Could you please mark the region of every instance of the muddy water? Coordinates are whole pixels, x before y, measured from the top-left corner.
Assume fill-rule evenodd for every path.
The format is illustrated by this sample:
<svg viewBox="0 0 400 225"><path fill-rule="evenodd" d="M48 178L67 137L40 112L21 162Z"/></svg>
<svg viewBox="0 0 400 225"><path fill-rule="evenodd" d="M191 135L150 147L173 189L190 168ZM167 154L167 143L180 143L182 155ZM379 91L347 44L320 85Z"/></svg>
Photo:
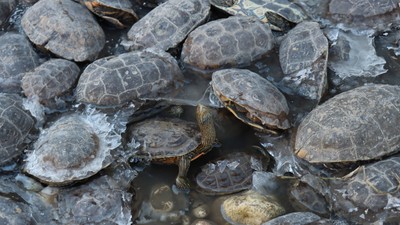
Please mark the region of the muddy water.
<svg viewBox="0 0 400 225"><path fill-rule="evenodd" d="M144 163L132 162L131 166L138 171L138 176L133 180L131 191L134 194L132 212L134 224L180 224L197 219L192 212L196 205L203 203L211 208L210 213L206 218L219 224L223 224L218 205L214 204L219 197L204 195L197 191L194 181L195 175L199 172L201 167L211 160L215 159L228 153L240 151L252 151L253 146L264 146L273 156L277 156L276 151L284 149L288 150L286 154L290 154L290 135L284 136L278 142L274 142L268 135L259 134L235 118L224 109L216 109L217 121L217 133L221 146L215 148L209 153L191 164L189 175L193 188L190 192L182 192L176 189L174 183L178 168L174 166L151 165ZM386 61L385 67L388 71L380 76L367 78L363 77L341 79L332 71L328 69L329 89L323 101L334 95L368 83L400 84L400 62L394 51L387 48L396 47L400 32L393 31L387 33L383 33L374 39L378 56L383 57ZM207 89L209 80L186 71L187 83L181 93L173 98L174 102L178 104L195 105L200 102L209 103ZM275 84L280 88L279 83L283 76L279 63L276 48L268 56L252 64L248 68L258 73ZM127 30L117 30L100 20L106 34L107 39L105 49L101 52L100 57L122 53L124 49L119 43L123 40ZM296 127L303 117L314 107L315 103L297 96L286 94L291 111L292 126ZM150 201L159 201L163 199L153 199L152 192L164 184L172 193L170 199L173 205L167 212L159 211L155 212L149 207ZM15 12L9 24L5 25L1 32L7 32L11 31L22 32L19 24L21 16L25 10L25 6L20 6ZM276 184L279 188L271 188L270 193L276 196L289 212L293 210L288 202L285 189L288 185L284 182ZM182 118L194 121L194 107L185 105ZM297 172L282 166L285 162L274 162L275 168L283 169L278 173ZM135 4L136 10L141 18L151 9ZM212 19L221 17L226 15L213 14ZM271 143L275 144L273 148L267 148ZM83 62L82 69L86 66ZM164 96L167 100L170 96ZM51 57L49 54L44 57Z"/></svg>

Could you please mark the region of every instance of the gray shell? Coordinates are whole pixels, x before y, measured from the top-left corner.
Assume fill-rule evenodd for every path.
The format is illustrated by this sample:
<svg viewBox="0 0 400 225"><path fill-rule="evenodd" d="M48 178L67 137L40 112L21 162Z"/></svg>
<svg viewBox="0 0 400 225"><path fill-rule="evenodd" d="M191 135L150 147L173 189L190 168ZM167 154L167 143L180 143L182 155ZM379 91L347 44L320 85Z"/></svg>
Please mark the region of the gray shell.
<svg viewBox="0 0 400 225"><path fill-rule="evenodd" d="M38 96L40 101L43 102L61 95L71 89L75 83L79 75L80 71L79 67L73 62L67 60L61 59L52 59L35 68L32 72L25 73L22 82L22 87L24 94L28 97Z"/></svg>
<svg viewBox="0 0 400 225"><path fill-rule="evenodd" d="M13 33L7 33L0 36L0 92L20 92L20 85L23 73L31 70L39 65L39 57L33 49L31 45L24 35Z"/></svg>
<svg viewBox="0 0 400 225"><path fill-rule="evenodd" d="M399 178L400 164L400 157L393 157L360 167L342 179L333 180L330 185L332 194L333 206L335 213L356 224L371 224L376 221L385 221L389 218L399 218L398 203L400 196L400 192L399 188L400 182Z"/></svg>
<svg viewBox="0 0 400 225"><path fill-rule="evenodd" d="M17 0L4 0L0 1L0 26L2 25L6 22L9 17L11 13L15 8L17 3Z"/></svg>
<svg viewBox="0 0 400 225"><path fill-rule="evenodd" d="M194 150L200 143L200 139L201 135L195 123L175 118L169 119L156 118L154 119L149 119L131 126L128 132L129 141L132 143L140 144L137 149L135 156L151 159L166 159L172 157L182 156Z"/></svg>
<svg viewBox="0 0 400 225"><path fill-rule="evenodd" d="M51 52L63 58L80 62L88 60L94 60L102 49L105 43L105 35L102 29L85 6L70 0L41 0L28 9L22 17L22 28L32 42L45 48Z"/></svg>
<svg viewBox="0 0 400 225"><path fill-rule="evenodd" d="M302 225L306 225L317 221L321 219L322 218L313 213L309 212L293 212L278 217L268 221L262 224L263 225L287 225L291 224Z"/></svg>
<svg viewBox="0 0 400 225"><path fill-rule="evenodd" d="M329 6L329 12L332 14L340 14L348 16L357 16L368 17L380 15L387 13L399 8L399 0L378 0L380 1L372 0L350 0L346 1L338 0L331 0Z"/></svg>
<svg viewBox="0 0 400 225"><path fill-rule="evenodd" d="M13 198L12 197L8 198L4 196L0 196L0 210L1 214L0 218L1 224L20 225L32 224L36 224L35 218L33 218L31 209L30 208L28 204L24 204L23 201L13 200Z"/></svg>
<svg viewBox="0 0 400 225"><path fill-rule="evenodd" d="M315 22L302 22L290 31L288 33L285 39L281 43L279 51L279 56L281 67L285 75L286 74L290 74L303 69L311 66L315 62L322 56L327 56L328 48L328 41L320 29L319 24Z"/></svg>
<svg viewBox="0 0 400 225"><path fill-rule="evenodd" d="M207 19L210 8L209 0L170 0L160 5L154 9L132 26L128 33L128 38L133 41L133 43L130 49L133 50L142 49L150 47L156 47L165 50L175 47L186 38L187 35L195 28L201 24Z"/></svg>
<svg viewBox="0 0 400 225"><path fill-rule="evenodd" d="M255 73L245 69L226 69L217 71L212 74L212 78L211 85L214 91L220 93L235 103L245 108L249 113L246 115L248 118L255 117L261 121L263 125L273 129L288 129L290 125L287 117L289 113L289 109L285 97L272 83Z"/></svg>
<svg viewBox="0 0 400 225"><path fill-rule="evenodd" d="M376 159L386 155L395 153L399 150L400 140L400 126L395 126L395 124L400 124L400 86L382 85L375 84L356 88L333 97L321 105L317 107L306 116L298 127L295 143L295 151L298 156L312 163L349 162L364 160Z"/></svg>
<svg viewBox="0 0 400 225"><path fill-rule="evenodd" d="M97 60L86 67L80 78L76 89L77 101L103 106L115 106L124 104L130 102L141 102L140 98L153 97L161 95L171 91L184 78L175 59L169 54L158 49L145 49L147 50L126 53L116 56L111 56Z"/></svg>
<svg viewBox="0 0 400 225"><path fill-rule="evenodd" d="M21 148L23 144L25 139L34 126L34 120L31 115L22 108L22 98L16 95L0 93L0 165L7 163L14 158L18 156L22 153L23 149Z"/></svg>
<svg viewBox="0 0 400 225"><path fill-rule="evenodd" d="M203 70L211 70L228 67L245 66L265 55L273 46L274 40L269 26L264 24L253 17L236 16L232 16L227 18L212 21L195 29L194 31L190 33L183 46L181 58L186 65Z"/></svg>
<svg viewBox="0 0 400 225"><path fill-rule="evenodd" d="M63 185L87 178L95 174L102 169L109 165L112 161L110 151L110 147L105 137L103 137L104 132L97 127L95 127L96 123L85 119L83 116L75 115L63 116L42 133L35 144L35 149L27 157L24 170L42 181L42 182L54 185Z"/></svg>

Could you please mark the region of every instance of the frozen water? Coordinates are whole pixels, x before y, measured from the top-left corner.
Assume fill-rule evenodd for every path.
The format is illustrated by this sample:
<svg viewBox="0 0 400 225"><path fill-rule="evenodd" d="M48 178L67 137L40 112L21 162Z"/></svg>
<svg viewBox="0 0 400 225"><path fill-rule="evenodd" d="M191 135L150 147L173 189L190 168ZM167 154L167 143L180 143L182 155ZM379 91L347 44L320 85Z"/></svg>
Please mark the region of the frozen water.
<svg viewBox="0 0 400 225"><path fill-rule="evenodd" d="M396 211L400 211L400 199L389 194L388 195L388 201L387 205L383 208L386 209L388 209Z"/></svg>
<svg viewBox="0 0 400 225"><path fill-rule="evenodd" d="M231 170L235 170L240 163L237 161L233 161L229 163L228 162L227 167Z"/></svg>
<svg viewBox="0 0 400 225"><path fill-rule="evenodd" d="M217 161L217 166L220 173L223 173L225 169L226 168L229 161L227 160L219 160L221 161Z"/></svg>
<svg viewBox="0 0 400 225"><path fill-rule="evenodd" d="M262 171L264 169L261 161L262 160L252 157L250 159L251 164L251 168L256 171Z"/></svg>
<svg viewBox="0 0 400 225"><path fill-rule="evenodd" d="M367 34L360 33L356 34L351 31L339 31L336 40L330 40L335 42L334 43L330 50L328 66L342 79L350 77L375 77L388 71L384 67L386 61L381 57L377 56L374 44L374 37Z"/></svg>
<svg viewBox="0 0 400 225"><path fill-rule="evenodd" d="M41 128L45 122L45 108L39 102L39 98L36 96L31 97L33 98L23 98L23 105L24 109L28 110L31 114L36 120L36 128Z"/></svg>
<svg viewBox="0 0 400 225"><path fill-rule="evenodd" d="M252 183L253 186L252 189L262 194L269 195L276 192L276 190L280 187L276 179L276 176L272 173L270 172L257 171L253 172Z"/></svg>

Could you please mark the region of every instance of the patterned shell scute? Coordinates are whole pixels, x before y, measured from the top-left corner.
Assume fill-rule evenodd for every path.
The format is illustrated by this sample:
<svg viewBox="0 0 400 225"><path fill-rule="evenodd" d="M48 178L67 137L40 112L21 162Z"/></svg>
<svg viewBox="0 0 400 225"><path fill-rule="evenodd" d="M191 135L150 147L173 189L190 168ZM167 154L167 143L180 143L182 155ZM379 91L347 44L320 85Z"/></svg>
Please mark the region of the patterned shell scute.
<svg viewBox="0 0 400 225"><path fill-rule="evenodd" d="M14 158L20 155L23 150L21 146L31 130L33 129L34 125L34 120L31 115L22 108L22 98L16 95L10 94L0 93L0 165L7 163Z"/></svg>
<svg viewBox="0 0 400 225"><path fill-rule="evenodd" d="M29 97L38 96L40 101L51 99L61 95L67 91L72 88L78 78L80 71L79 67L73 62L67 60L61 59L52 59L35 68L32 72L25 73L22 82L22 88L25 95Z"/></svg>
<svg viewBox="0 0 400 225"><path fill-rule="evenodd" d="M237 66L245 66L265 55L273 47L274 41L271 30L268 25L264 24L253 17L237 16L232 16L227 18L212 21L195 29L188 37L184 43L181 57L183 62L189 66L204 70L212 70L222 68Z"/></svg>
<svg viewBox="0 0 400 225"><path fill-rule="evenodd" d="M0 92L15 92L16 90L20 90L20 83L23 73L31 70L39 65L39 57L33 49L33 48L25 36L20 34L14 33L7 33L0 36Z"/></svg>
<svg viewBox="0 0 400 225"><path fill-rule="evenodd" d="M320 29L319 24L315 22L302 22L290 31L288 33L286 38L282 42L280 46L279 53L279 57L282 69L285 74L289 74L311 66L322 55L327 52L328 47L328 43L327 39L324 35Z"/></svg>
<svg viewBox="0 0 400 225"><path fill-rule="evenodd" d="M149 119L133 125L129 128L129 139L131 143L139 143L140 145L137 149L136 156L144 158L155 159L163 159L165 158L182 156L194 150L199 144L201 135L195 123L182 120L177 118L169 119L156 118L154 119Z"/></svg>
<svg viewBox="0 0 400 225"><path fill-rule="evenodd" d="M399 188L400 184L399 176L400 166L400 157L390 157L390 158L366 165L360 167L342 179L338 180L333 180L331 186L334 202L333 200L334 211L348 220L358 224L369 224L375 221L382 220L386 218L399 218L398 205L398 200L400 197L400 192ZM356 208L359 210L351 210Z"/></svg>
<svg viewBox="0 0 400 225"><path fill-rule="evenodd" d="M368 17L380 15L387 13L399 8L400 1L396 0L349 0L345 1L339 0L332 0L329 5L329 12L332 14L338 14L356 16Z"/></svg>
<svg viewBox="0 0 400 225"><path fill-rule="evenodd" d="M289 122L286 117L289 112L289 109L285 97L272 83L255 73L245 69L223 69L213 73L212 78L211 85L214 91L220 93L225 97L245 108L249 113L251 118L253 116L260 119L264 125L271 127L276 127L280 129L286 129L290 127ZM286 116L281 116L282 114Z"/></svg>
<svg viewBox="0 0 400 225"><path fill-rule="evenodd" d="M335 96L316 108L307 115L299 125L295 142L295 150L297 155L312 163L349 162L374 159L397 152L400 141L400 127L393 124L400 124L400 86L382 85L375 84L359 87Z"/></svg>
<svg viewBox="0 0 400 225"><path fill-rule="evenodd" d="M151 48L141 51L131 52L99 59L87 66L81 75L76 90L77 100L81 102L89 103L102 106L118 106L133 101L140 101L140 98L159 96L170 91L183 79L182 73L175 59L169 54L158 49Z"/></svg>
<svg viewBox="0 0 400 225"><path fill-rule="evenodd" d="M29 154L25 166L25 171L46 183L56 185L63 185L92 176L111 163L110 149L101 137L95 127L82 117L77 115L68 115L59 119L41 134L35 145L34 151Z"/></svg>
<svg viewBox="0 0 400 225"><path fill-rule="evenodd" d="M192 30L204 22L208 17L210 9L210 5L208 0L170 0L158 6L137 22L132 26L128 33L128 38L134 42L129 49L134 50L155 47L165 50L176 47L179 43L183 41Z"/></svg>
<svg viewBox="0 0 400 225"><path fill-rule="evenodd" d="M63 58L80 62L88 60L94 60L102 49L105 43L105 35L102 29L85 6L70 0L41 0L28 9L23 16L21 21L23 30L32 42L45 48L51 52Z"/></svg>

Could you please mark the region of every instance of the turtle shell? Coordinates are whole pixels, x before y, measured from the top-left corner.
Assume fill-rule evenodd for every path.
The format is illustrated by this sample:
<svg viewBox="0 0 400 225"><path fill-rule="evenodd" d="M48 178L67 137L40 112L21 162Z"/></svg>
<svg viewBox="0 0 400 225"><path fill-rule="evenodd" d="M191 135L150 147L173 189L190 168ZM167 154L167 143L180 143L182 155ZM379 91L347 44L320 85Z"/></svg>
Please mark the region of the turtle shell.
<svg viewBox="0 0 400 225"><path fill-rule="evenodd" d="M80 71L79 67L73 62L67 60L61 59L52 59L35 68L32 72L25 73L22 82L22 87L24 94L28 97L38 96L42 103L61 95L71 89L75 83L78 78Z"/></svg>
<svg viewBox="0 0 400 225"><path fill-rule="evenodd" d="M42 132L34 146L35 148L27 157L24 169L26 172L41 180L42 182L57 186L67 184L90 177L107 166L112 162L111 151L120 140L120 136L113 134L113 126L107 122L105 116L101 114L91 117L77 114L63 116L48 128Z"/></svg>
<svg viewBox="0 0 400 225"><path fill-rule="evenodd" d="M396 1L390 0L384 0L374 1L366 0L350 1L332 0L329 4L329 12L332 14L339 14L349 16L355 16L370 17L384 14L392 11L399 8L399 2L395 0Z"/></svg>
<svg viewBox="0 0 400 225"><path fill-rule="evenodd" d="M192 30L204 22L208 17L210 9L210 5L208 0L170 0L158 6L132 26L128 33L128 38L133 42L129 49L134 50L152 47L156 47L165 50L176 47L179 43L183 41Z"/></svg>
<svg viewBox="0 0 400 225"><path fill-rule="evenodd" d="M313 213L309 212L293 212L278 217L268 221L262 224L265 225L281 225L285 224L290 225L288 224L305 225L318 221L322 218L317 215Z"/></svg>
<svg viewBox="0 0 400 225"><path fill-rule="evenodd" d="M239 106L242 111L245 110L246 112L245 116L241 116L237 113L234 114L240 119L249 124L256 123L274 130L275 129L288 129L290 125L287 117L289 113L289 109L285 97L272 83L255 73L245 69L226 69L217 71L212 74L212 78L211 85L218 98L225 104L231 102Z"/></svg>
<svg viewBox="0 0 400 225"><path fill-rule="evenodd" d="M356 88L337 95L327 101L310 112L299 125L296 136L294 148L296 155L312 163L337 163L376 159L386 155L393 154L399 150L400 138L400 127L393 124L400 124L400 86L374 84Z"/></svg>
<svg viewBox="0 0 400 225"><path fill-rule="evenodd" d="M20 91L21 80L24 72L27 72L33 69L40 64L39 57L25 36L20 34L10 32L0 36L0 92L16 92Z"/></svg>
<svg viewBox="0 0 400 225"><path fill-rule="evenodd" d="M34 126L35 121L29 113L22 108L22 98L14 94L10 94L0 93L0 166L8 162L21 154L23 150L22 146L26 138Z"/></svg>
<svg viewBox="0 0 400 225"><path fill-rule="evenodd" d="M130 26L140 18L136 14L132 9L132 3L128 0L82 0L89 10L120 28L122 28Z"/></svg>
<svg viewBox="0 0 400 225"><path fill-rule="evenodd" d="M95 19L85 6L70 0L41 0L28 9L23 16L21 22L23 30L32 42L63 58L80 62L88 60L94 60L102 49L105 43L105 34Z"/></svg>
<svg viewBox="0 0 400 225"><path fill-rule="evenodd" d="M0 1L0 26L4 24L7 20L9 17L11 13L15 8L17 4L17 0L4 0Z"/></svg>
<svg viewBox="0 0 400 225"><path fill-rule="evenodd" d="M130 146L134 146L136 151L135 156L148 159L166 164L175 164L174 158L185 155L194 150L200 144L201 134L197 127L196 123L186 121L176 118L153 118L155 119L150 119L134 124L128 128L128 135Z"/></svg>
<svg viewBox="0 0 400 225"><path fill-rule="evenodd" d="M183 45L181 56L182 61L190 68L202 70L214 70L219 68L236 67L240 67L245 66L267 54L272 49L274 42L273 36L269 26L252 17L238 16L233 16L227 18L211 21L197 28L190 33Z"/></svg>
<svg viewBox="0 0 400 225"><path fill-rule="evenodd" d="M183 79L182 73L175 59L169 54L158 49L151 48L141 51L131 52L99 59L87 66L81 75L76 88L76 95L77 101L94 104L101 106L112 107L122 105L131 102L139 103L142 102L141 98L148 98L160 96L173 91Z"/></svg>

